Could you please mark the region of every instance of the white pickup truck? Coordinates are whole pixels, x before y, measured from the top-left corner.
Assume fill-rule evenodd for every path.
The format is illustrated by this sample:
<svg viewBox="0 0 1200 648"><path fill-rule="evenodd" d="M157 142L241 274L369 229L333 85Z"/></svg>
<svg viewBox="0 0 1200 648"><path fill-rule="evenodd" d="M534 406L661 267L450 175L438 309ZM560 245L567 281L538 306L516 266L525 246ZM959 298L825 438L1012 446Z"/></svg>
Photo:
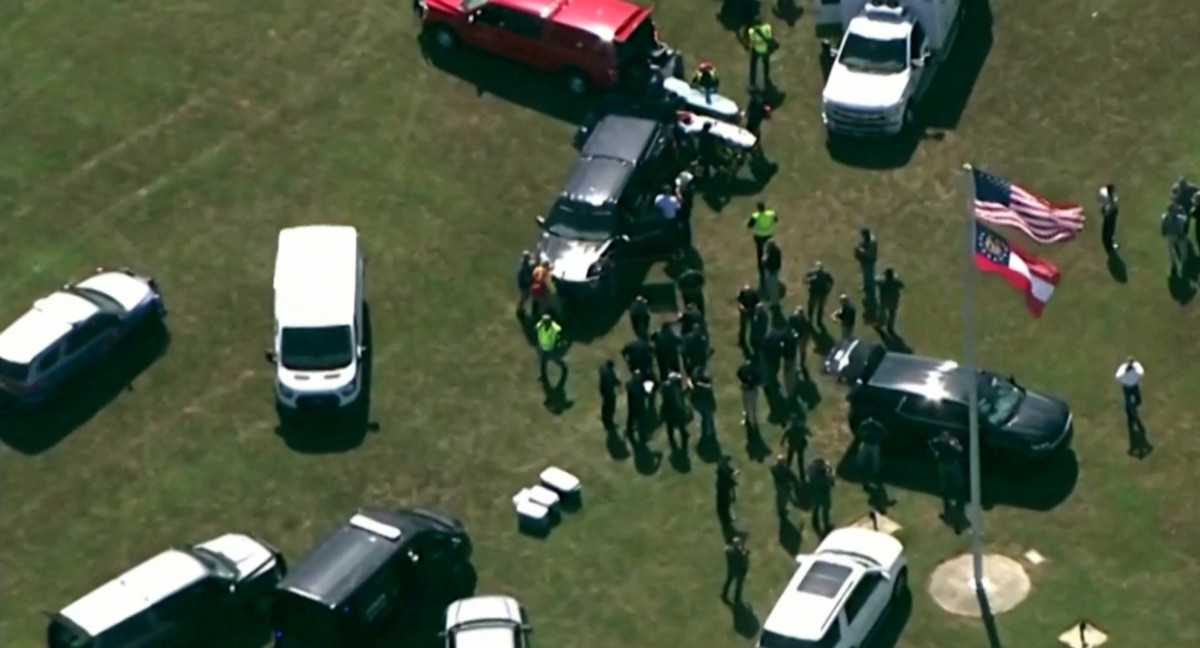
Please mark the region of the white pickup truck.
<svg viewBox="0 0 1200 648"><path fill-rule="evenodd" d="M822 118L830 135L863 138L885 138L897 135L914 121L916 108L935 77L939 65L946 60L959 29L967 0L816 0L818 26L837 27L842 31L841 45L835 50L822 98Z"/></svg>

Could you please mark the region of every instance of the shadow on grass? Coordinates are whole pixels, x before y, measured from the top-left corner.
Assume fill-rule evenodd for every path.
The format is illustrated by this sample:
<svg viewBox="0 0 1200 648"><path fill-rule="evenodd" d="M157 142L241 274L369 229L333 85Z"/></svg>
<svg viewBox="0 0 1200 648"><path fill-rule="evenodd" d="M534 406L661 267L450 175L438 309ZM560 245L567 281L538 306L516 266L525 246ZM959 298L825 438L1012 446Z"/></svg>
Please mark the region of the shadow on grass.
<svg viewBox="0 0 1200 648"><path fill-rule="evenodd" d="M1065 501L1073 491L1078 479L1079 469L1077 458L1073 452L1067 450L1032 466L1029 460L1000 458L984 455L982 494L984 508L988 509L1001 505L1047 512ZM933 459L927 452L918 451L906 452L889 448L884 457L881 479L883 484L921 493L939 495L940 491ZM838 478L861 485L865 479L856 464L857 445L852 443L837 465Z"/></svg>
<svg viewBox="0 0 1200 648"><path fill-rule="evenodd" d="M606 298L585 296L564 299L564 334L570 341L585 343L590 342L607 334L623 319L629 306L638 294L645 294L656 310L662 307L664 289L656 285L646 286L646 279L653 264L648 261L637 261L623 266L611 296ZM670 290L670 302L674 304L674 286L667 286Z"/></svg>
<svg viewBox="0 0 1200 648"><path fill-rule="evenodd" d="M51 400L37 406L6 405L4 413L0 413L0 441L19 453L32 456L48 451L92 418L124 391L132 391L134 380L165 354L171 343L170 332L162 321L156 318L149 321L114 348L96 368L68 381Z"/></svg>
<svg viewBox="0 0 1200 648"><path fill-rule="evenodd" d="M760 622L754 610L749 603L742 602L731 605L731 609L733 620L733 626L736 633L745 638L753 638L758 632L760 628Z"/></svg>
<svg viewBox="0 0 1200 648"><path fill-rule="evenodd" d="M298 413L276 405L279 422L276 432L291 450L308 454L344 453L362 445L368 432L377 432L380 426L370 420L373 382L373 329L369 306L364 306L364 339L366 350L360 361L362 387L357 402L339 410Z"/></svg>
<svg viewBox="0 0 1200 648"><path fill-rule="evenodd" d="M209 629L197 640L196 645L208 648L261 648L270 644L272 633L269 623L262 617L248 614L246 618L224 622L218 627Z"/></svg>
<svg viewBox="0 0 1200 648"><path fill-rule="evenodd" d="M894 648L899 645L900 639L912 614L912 599L911 594L902 597L891 606L883 620L878 631L869 643L864 644L862 648Z"/></svg>
<svg viewBox="0 0 1200 648"><path fill-rule="evenodd" d="M489 94L506 101L574 125L582 123L586 115L594 109L595 100L576 97L556 85L557 78L516 62L464 48L452 53L439 52L423 34L418 40L425 61L444 72L474 86L477 96Z"/></svg>

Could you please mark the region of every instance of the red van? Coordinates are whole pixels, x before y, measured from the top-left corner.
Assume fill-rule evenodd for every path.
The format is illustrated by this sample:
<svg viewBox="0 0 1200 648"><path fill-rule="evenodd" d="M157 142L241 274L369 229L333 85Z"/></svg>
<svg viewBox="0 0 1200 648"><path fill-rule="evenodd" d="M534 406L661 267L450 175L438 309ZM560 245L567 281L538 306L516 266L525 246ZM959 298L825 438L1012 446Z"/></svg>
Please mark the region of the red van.
<svg viewBox="0 0 1200 648"><path fill-rule="evenodd" d="M626 89L642 90L650 78L651 64L666 65L673 53L658 40L651 9L620 0L418 0L416 8L430 43L439 50L450 51L463 45L493 53L557 74L569 92L580 95L592 90Z"/></svg>

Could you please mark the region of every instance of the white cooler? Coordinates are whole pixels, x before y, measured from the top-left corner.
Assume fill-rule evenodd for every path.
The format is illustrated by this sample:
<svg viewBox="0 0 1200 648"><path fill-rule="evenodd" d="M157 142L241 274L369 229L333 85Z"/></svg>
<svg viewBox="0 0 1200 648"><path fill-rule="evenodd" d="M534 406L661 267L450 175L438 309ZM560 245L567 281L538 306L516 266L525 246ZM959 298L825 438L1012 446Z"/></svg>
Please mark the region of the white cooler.
<svg viewBox="0 0 1200 648"><path fill-rule="evenodd" d="M558 496L563 507L567 508L576 509L582 505L582 488L579 478L560 468L552 466L544 470L539 476L542 486L555 492Z"/></svg>
<svg viewBox="0 0 1200 648"><path fill-rule="evenodd" d="M517 519L519 529L536 533L544 533L549 531L552 521L552 514L549 508L532 500L530 494L530 488L520 490L512 499Z"/></svg>

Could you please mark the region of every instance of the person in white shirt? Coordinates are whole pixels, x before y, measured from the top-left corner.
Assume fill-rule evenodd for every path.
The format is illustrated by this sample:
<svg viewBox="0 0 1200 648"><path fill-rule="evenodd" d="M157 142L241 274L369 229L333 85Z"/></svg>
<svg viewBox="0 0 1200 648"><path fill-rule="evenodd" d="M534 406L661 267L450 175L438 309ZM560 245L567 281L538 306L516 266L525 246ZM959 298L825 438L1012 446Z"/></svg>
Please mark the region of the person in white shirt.
<svg viewBox="0 0 1200 648"><path fill-rule="evenodd" d="M667 223L674 223L681 208L681 203L673 188L668 186L663 188L655 198L654 203L655 208Z"/></svg>
<svg viewBox="0 0 1200 648"><path fill-rule="evenodd" d="M1144 366L1131 356L1118 366L1114 377L1121 386L1126 414L1129 445L1128 454L1140 458L1145 456L1153 449L1146 438L1146 431L1138 413L1138 409L1142 403L1140 383L1145 374Z"/></svg>

